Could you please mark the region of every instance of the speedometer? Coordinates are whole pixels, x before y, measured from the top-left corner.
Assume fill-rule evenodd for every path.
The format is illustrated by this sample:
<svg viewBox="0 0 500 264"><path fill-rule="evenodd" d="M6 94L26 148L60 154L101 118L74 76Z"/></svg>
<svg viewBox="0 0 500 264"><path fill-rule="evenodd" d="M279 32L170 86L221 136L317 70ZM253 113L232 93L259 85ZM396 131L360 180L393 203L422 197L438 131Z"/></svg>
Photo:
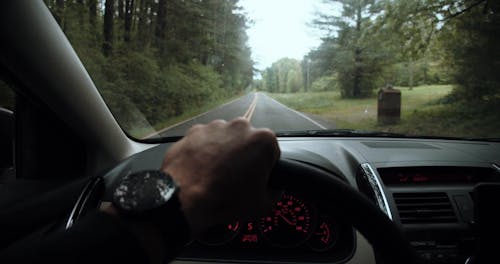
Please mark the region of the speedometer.
<svg viewBox="0 0 500 264"><path fill-rule="evenodd" d="M304 242L310 235L312 231L312 216L311 209L301 200L290 194L284 194L279 202L277 202L276 207L272 215L261 218L261 228L265 238L272 246L287 248L296 246Z"/></svg>

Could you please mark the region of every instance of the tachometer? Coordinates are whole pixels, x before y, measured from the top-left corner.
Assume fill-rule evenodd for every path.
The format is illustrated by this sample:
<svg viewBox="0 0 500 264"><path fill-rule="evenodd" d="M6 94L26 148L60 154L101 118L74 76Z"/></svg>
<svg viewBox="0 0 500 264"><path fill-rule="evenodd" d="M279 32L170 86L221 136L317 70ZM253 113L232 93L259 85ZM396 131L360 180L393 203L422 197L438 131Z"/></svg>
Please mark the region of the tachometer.
<svg viewBox="0 0 500 264"><path fill-rule="evenodd" d="M304 202L290 194L284 194L279 202L277 202L276 207L272 215L261 218L261 226L264 236L268 242L274 246L279 247L287 248L296 246L302 243L310 236L312 227L312 214L311 210Z"/></svg>

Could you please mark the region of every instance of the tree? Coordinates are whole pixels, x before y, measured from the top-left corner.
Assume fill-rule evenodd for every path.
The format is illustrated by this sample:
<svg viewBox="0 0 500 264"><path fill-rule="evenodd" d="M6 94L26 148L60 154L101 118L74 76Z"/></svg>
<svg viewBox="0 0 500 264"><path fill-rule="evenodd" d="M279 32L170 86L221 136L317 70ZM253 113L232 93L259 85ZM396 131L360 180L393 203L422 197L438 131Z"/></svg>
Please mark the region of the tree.
<svg viewBox="0 0 500 264"><path fill-rule="evenodd" d="M149 47L150 41L150 34L149 34L151 26L151 23L148 18L149 18L149 13L152 7L152 0L140 0L139 3L139 9L137 31L136 45L139 47L145 48Z"/></svg>
<svg viewBox="0 0 500 264"><path fill-rule="evenodd" d="M131 39L131 34L132 22L134 14L134 0L125 0L125 14L124 21L125 19L124 26L124 32L125 30L124 36L124 40L125 42L129 42Z"/></svg>
<svg viewBox="0 0 500 264"><path fill-rule="evenodd" d="M105 5L104 20L103 29L103 33L104 39L102 47L103 53L105 56L109 56L111 54L113 47L113 42L114 20L113 22L114 14L114 0L106 0Z"/></svg>
<svg viewBox="0 0 500 264"><path fill-rule="evenodd" d="M457 85L455 92L458 97L468 100L473 100L490 98L496 98L499 93L500 80L496 71L500 57L500 53L497 48L500 43L500 6L497 1L479 0L474 1L464 0L409 0L405 1L391 1L387 6L387 11L384 17L385 22L394 42L392 46L403 43L401 47L401 56L416 65L416 61L432 57L440 59L442 65L455 71L453 80ZM432 55L426 55L432 47Z"/></svg>
<svg viewBox="0 0 500 264"><path fill-rule="evenodd" d="M489 101L494 105L500 101L500 76L498 72L500 64L500 25L500 5L492 1L478 1L475 3L465 4L459 9L450 15L450 20L442 27L440 38L442 46L445 51L445 58L454 71L454 79L457 85L456 93L463 99L469 101Z"/></svg>
<svg viewBox="0 0 500 264"><path fill-rule="evenodd" d="M370 31L366 30L371 26L372 22L370 18L381 12L378 3L374 0L332 0L326 2L335 3L340 3L342 6L342 12L341 16L334 16L327 14L322 14L314 22L320 29L326 29L329 34L326 41L331 43L328 47L332 49L329 53L334 55L330 64L334 71L338 73L338 78L342 96L350 98L358 98L370 96L373 90L377 85L377 78L381 70L381 54L378 45L374 45L369 36Z"/></svg>
<svg viewBox="0 0 500 264"><path fill-rule="evenodd" d="M89 22L91 30L91 31L95 31L95 30L97 27L97 0L88 0L88 4Z"/></svg>
<svg viewBox="0 0 500 264"><path fill-rule="evenodd" d="M304 83L303 81L301 64L298 60L287 58L282 58L273 64L264 71L263 76L263 89L270 92L285 93L289 93L303 91L303 87Z"/></svg>
<svg viewBox="0 0 500 264"><path fill-rule="evenodd" d="M56 7L54 12L53 13L54 17L60 26L64 29L64 19L65 1L63 0L56 0Z"/></svg>
<svg viewBox="0 0 500 264"><path fill-rule="evenodd" d="M144 124L141 115L135 109L139 109L153 124L160 123L195 107L204 106L214 100L221 100L239 93L252 84L254 71L246 31L248 20L239 8L238 0L70 0L45 0L55 17L59 14L59 21L66 35L76 50L103 96L122 126L132 128L136 124Z"/></svg>

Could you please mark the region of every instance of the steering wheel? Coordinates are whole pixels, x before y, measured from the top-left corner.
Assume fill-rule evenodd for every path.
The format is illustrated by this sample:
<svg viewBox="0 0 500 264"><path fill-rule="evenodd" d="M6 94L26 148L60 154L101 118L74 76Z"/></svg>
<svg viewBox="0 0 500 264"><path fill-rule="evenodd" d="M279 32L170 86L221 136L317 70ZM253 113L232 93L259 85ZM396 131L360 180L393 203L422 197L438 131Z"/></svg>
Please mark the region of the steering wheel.
<svg viewBox="0 0 500 264"><path fill-rule="evenodd" d="M353 226L370 242L378 256L385 263L417 263L416 255L408 241L396 224L391 221L386 215L361 193L338 178L323 170L308 164L288 159L282 159L274 167L270 180L270 186L274 188L285 189L299 194L307 191L307 195L313 199L327 200L334 204L334 214L337 219ZM104 197L109 197L113 186L123 174L118 172L130 171L129 166L133 159L129 159L104 176L93 178L84 189L79 197L67 222L67 229L71 226L88 211L96 208L99 202Z"/></svg>
<svg viewBox="0 0 500 264"><path fill-rule="evenodd" d="M292 160L281 159L274 169L270 181L270 185L275 188L285 189L298 193L302 193L307 192L308 197L312 199L329 201L332 205L336 219L351 225L359 231L370 243L378 255L384 263L392 263L396 264L407 263L417 263L417 258L415 252L406 238L398 226L372 202L360 192L328 172L308 164Z"/></svg>

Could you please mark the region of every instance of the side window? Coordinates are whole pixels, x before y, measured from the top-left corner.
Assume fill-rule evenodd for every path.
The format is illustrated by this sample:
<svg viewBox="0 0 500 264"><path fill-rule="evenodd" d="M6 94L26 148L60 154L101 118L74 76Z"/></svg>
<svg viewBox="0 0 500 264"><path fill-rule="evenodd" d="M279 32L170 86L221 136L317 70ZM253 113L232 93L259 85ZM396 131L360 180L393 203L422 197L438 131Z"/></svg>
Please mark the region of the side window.
<svg viewBox="0 0 500 264"><path fill-rule="evenodd" d="M15 102L15 98L14 93L10 86L2 80L0 78L0 108L4 108L13 111Z"/></svg>
<svg viewBox="0 0 500 264"><path fill-rule="evenodd" d="M13 145L14 137L14 113L13 113L15 102L15 95L11 87L0 78L0 184L14 179L15 175L13 163L14 157L14 149Z"/></svg>

